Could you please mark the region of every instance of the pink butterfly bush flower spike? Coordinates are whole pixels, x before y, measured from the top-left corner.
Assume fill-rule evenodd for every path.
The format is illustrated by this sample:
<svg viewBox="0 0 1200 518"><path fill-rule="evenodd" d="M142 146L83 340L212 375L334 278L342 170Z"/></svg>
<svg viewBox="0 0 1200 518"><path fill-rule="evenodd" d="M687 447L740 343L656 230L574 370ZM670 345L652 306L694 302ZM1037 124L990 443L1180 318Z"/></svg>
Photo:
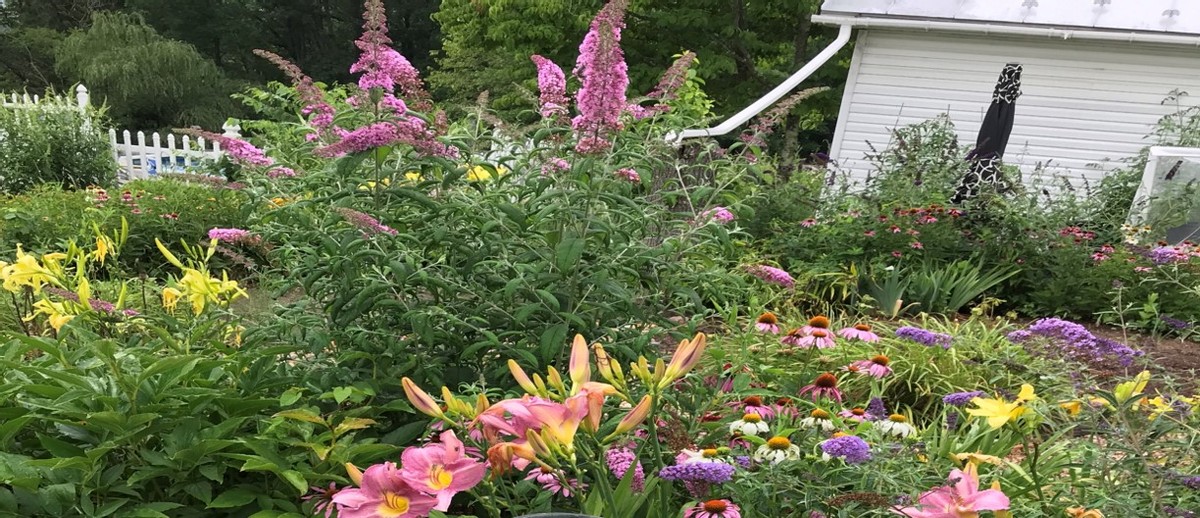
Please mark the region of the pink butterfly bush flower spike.
<svg viewBox="0 0 1200 518"><path fill-rule="evenodd" d="M531 59L537 67L538 79L540 114L545 118L551 118L567 114L567 108L569 101L566 91L566 82L564 73L560 67L549 59L539 55L532 55Z"/></svg>
<svg viewBox="0 0 1200 518"><path fill-rule="evenodd" d="M360 487L344 489L333 496L332 500L338 507L338 518L419 518L427 516L437 505L437 498L422 493L408 482L394 463L388 462L372 466L362 473Z"/></svg>
<svg viewBox="0 0 1200 518"><path fill-rule="evenodd" d="M445 431L440 436L441 442L427 445L419 448L409 447L402 454L402 467L401 474L410 484L424 492L435 496L437 500L436 510L443 511L448 510L451 500L456 493L471 489L484 479L487 467L484 463L466 456L463 443L456 437L453 431Z"/></svg>
<svg viewBox="0 0 1200 518"><path fill-rule="evenodd" d="M576 93L576 107L579 113L571 122L578 136L576 151L583 154L591 154L605 151L611 147L610 135L623 127L620 118L627 108L628 69L620 43L628 0L612 0L598 13L582 43L574 72L581 80L581 86Z"/></svg>
<svg viewBox="0 0 1200 518"><path fill-rule="evenodd" d="M955 469L951 472L949 480L953 484L939 487L924 493L918 498L919 506L896 509L895 513L911 518L978 518L980 511L994 511L1007 510L1010 505L1009 498L998 489L979 490L979 480L976 465L970 462L964 471Z"/></svg>

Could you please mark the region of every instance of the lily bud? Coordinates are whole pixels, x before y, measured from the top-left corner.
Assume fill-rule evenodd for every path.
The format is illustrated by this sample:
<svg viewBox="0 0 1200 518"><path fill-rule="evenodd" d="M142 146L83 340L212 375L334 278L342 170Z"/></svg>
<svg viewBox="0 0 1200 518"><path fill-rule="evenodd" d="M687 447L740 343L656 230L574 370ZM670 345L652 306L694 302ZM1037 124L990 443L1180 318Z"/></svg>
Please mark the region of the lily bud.
<svg viewBox="0 0 1200 518"><path fill-rule="evenodd" d="M676 350L659 384L660 389L666 388L673 382L687 374L699 361L706 347L706 335L698 332L693 339L681 341Z"/></svg>
<svg viewBox="0 0 1200 518"><path fill-rule="evenodd" d="M653 398L649 395L645 395L634 408L629 411L621 420L617 425L613 433L606 437L604 442L609 442L619 436L629 432L641 424L648 416L652 408Z"/></svg>
<svg viewBox="0 0 1200 518"><path fill-rule="evenodd" d="M587 344L585 339L582 335L577 334L573 341L568 367L568 373L572 383L571 395L577 393L582 385L590 380L590 374L589 353Z"/></svg>
<svg viewBox="0 0 1200 518"><path fill-rule="evenodd" d="M402 386L409 400L417 410L431 417L438 418L444 418L444 413L434 400L408 377L402 378Z"/></svg>
<svg viewBox="0 0 1200 518"><path fill-rule="evenodd" d="M363 477L363 472L358 468L351 463L345 463L345 469L347 470L348 476L351 480L356 486L361 486Z"/></svg>
<svg viewBox="0 0 1200 518"><path fill-rule="evenodd" d="M550 387L562 394L566 394L566 388L560 373L552 366L548 368L547 382Z"/></svg>
<svg viewBox="0 0 1200 518"><path fill-rule="evenodd" d="M509 369L512 375L522 389L531 394L538 394L537 386L533 383L525 372L515 360L510 359L508 362Z"/></svg>

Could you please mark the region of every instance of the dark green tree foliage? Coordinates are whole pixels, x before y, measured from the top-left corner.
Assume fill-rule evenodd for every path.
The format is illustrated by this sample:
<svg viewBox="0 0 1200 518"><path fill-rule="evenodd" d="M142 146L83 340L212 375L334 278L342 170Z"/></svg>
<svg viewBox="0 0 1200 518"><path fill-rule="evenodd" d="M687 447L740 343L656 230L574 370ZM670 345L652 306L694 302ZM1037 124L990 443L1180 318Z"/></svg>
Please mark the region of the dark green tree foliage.
<svg viewBox="0 0 1200 518"><path fill-rule="evenodd" d="M139 17L114 13L96 13L88 30L75 32L60 45L57 55L57 70L65 76L88 85L96 99L105 100L110 107L110 113L120 126L140 128L158 128L187 125L219 126L235 107L228 96L235 88L214 63L206 59L190 45L162 37Z"/></svg>
<svg viewBox="0 0 1200 518"><path fill-rule="evenodd" d="M810 24L819 2L815 0L773 0L752 2L745 0L632 0L622 38L632 84L631 96L649 91L674 56L688 49L698 53L698 74L706 83L706 90L716 101L715 111L722 115L732 114L784 80L832 40L835 30ZM592 15L605 3L601 0L445 0L435 18L442 26L443 54L429 80L441 96L467 103L482 90L490 90L494 108L509 113L532 106L523 91L536 89L535 70L529 54L542 54L569 71ZM810 98L783 123L787 129L778 137L796 140L800 130L814 132L809 138L823 136L831 128L840 97L840 88ZM841 86L850 57L848 52L815 75L804 86Z"/></svg>

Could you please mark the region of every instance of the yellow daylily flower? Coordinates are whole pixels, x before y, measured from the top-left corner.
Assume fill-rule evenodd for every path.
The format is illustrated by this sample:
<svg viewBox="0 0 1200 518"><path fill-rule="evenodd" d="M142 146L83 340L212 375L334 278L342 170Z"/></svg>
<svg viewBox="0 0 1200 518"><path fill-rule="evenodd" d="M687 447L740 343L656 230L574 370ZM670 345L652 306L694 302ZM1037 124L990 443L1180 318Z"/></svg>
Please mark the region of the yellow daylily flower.
<svg viewBox="0 0 1200 518"><path fill-rule="evenodd" d="M1173 407L1170 402L1166 400L1160 395L1151 399L1143 398L1142 403L1151 407L1149 419L1151 420L1155 420L1162 415L1172 411Z"/></svg>
<svg viewBox="0 0 1200 518"><path fill-rule="evenodd" d="M378 184L386 187L390 185L390 178L385 177L378 182L372 181L363 182L365 183L359 185L358 190L374 190Z"/></svg>
<svg viewBox="0 0 1200 518"><path fill-rule="evenodd" d="M182 294L178 289L167 287L162 291L163 305L169 312L174 312L179 300L182 296Z"/></svg>
<svg viewBox="0 0 1200 518"><path fill-rule="evenodd" d="M96 250L92 255L102 266L105 262L106 258L111 254L113 249L111 241L107 236L100 235L96 239Z"/></svg>
<svg viewBox="0 0 1200 518"><path fill-rule="evenodd" d="M53 271L45 266L32 255L24 252L19 244L16 251L16 262L11 264L5 263L0 271L0 276L3 280L5 290L15 293L21 291L22 287L31 287L35 293L40 293L42 287L47 284L58 284ZM53 263L60 255L65 258L65 254L48 254L47 256Z"/></svg>
<svg viewBox="0 0 1200 518"><path fill-rule="evenodd" d="M1009 402L1001 398L986 398L976 397L970 401L978 408L968 408L967 413L973 416L986 419L988 425L994 429L999 429L1010 421L1019 417L1027 411L1021 400Z"/></svg>
<svg viewBox="0 0 1200 518"><path fill-rule="evenodd" d="M406 180L410 182L416 182L420 181L423 177L422 173L418 171L407 171L405 175Z"/></svg>
<svg viewBox="0 0 1200 518"><path fill-rule="evenodd" d="M1029 384L1023 384L1020 391L1016 397L1016 401L1021 402L1027 402L1032 401L1037 399L1033 386Z"/></svg>
<svg viewBox="0 0 1200 518"><path fill-rule="evenodd" d="M493 177L493 173L487 168L481 165L471 166L467 173L467 177L468 181L474 182L491 180ZM495 166L495 177L501 177L506 175L509 173L509 169L503 166Z"/></svg>
<svg viewBox="0 0 1200 518"><path fill-rule="evenodd" d="M1078 415L1082 409L1082 401L1074 400L1070 401L1059 403L1059 407L1067 411L1069 415L1074 416Z"/></svg>
<svg viewBox="0 0 1200 518"><path fill-rule="evenodd" d="M1135 396L1142 394L1146 387L1150 378L1150 371L1143 371L1131 380L1117 385L1113 392L1114 397L1119 404L1123 404Z"/></svg>
<svg viewBox="0 0 1200 518"><path fill-rule="evenodd" d="M991 455L984 454L980 452L975 452L973 453L963 453L953 454L952 457L957 461L961 463L973 464L977 465L983 463L985 463L999 466L1004 464L1004 462L1001 458Z"/></svg>
<svg viewBox="0 0 1200 518"><path fill-rule="evenodd" d="M62 327L73 319L75 315L70 314L64 304L60 302L52 302L43 298L32 305L35 311L24 319L27 321L33 320L37 315L45 315L50 326L54 329L56 333L60 332Z"/></svg>
<svg viewBox="0 0 1200 518"><path fill-rule="evenodd" d="M1094 509L1090 510L1081 507L1072 507L1065 510L1067 515L1071 518L1105 518L1102 512L1099 510Z"/></svg>

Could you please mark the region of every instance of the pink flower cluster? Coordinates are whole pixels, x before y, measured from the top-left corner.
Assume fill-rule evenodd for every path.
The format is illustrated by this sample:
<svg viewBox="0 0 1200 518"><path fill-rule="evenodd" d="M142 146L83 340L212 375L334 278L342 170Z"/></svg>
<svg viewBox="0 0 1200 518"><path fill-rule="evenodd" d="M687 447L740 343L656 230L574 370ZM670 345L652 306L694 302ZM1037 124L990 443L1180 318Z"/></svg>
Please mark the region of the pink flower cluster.
<svg viewBox="0 0 1200 518"><path fill-rule="evenodd" d="M435 135L422 120L410 117L401 120L386 122L377 122L346 133L339 142L316 149L316 153L322 156L331 157L364 151L394 144L406 144L415 148L418 152L428 156L458 157L458 150L437 141Z"/></svg>
<svg viewBox="0 0 1200 518"><path fill-rule="evenodd" d="M701 214L702 219L714 221L718 223L723 224L731 222L735 219L735 215L727 208L722 206L718 206L708 210Z"/></svg>
<svg viewBox="0 0 1200 518"><path fill-rule="evenodd" d="M634 451L626 447L614 447L606 451L606 462L609 469L615 478L623 479L631 467L635 470L632 476L631 487L635 492L640 492L644 487L645 476L642 465L638 459Z"/></svg>
<svg viewBox="0 0 1200 518"><path fill-rule="evenodd" d="M549 175L555 173L569 171L572 166L566 159L555 157L550 159L543 165L541 170L543 175Z"/></svg>
<svg viewBox="0 0 1200 518"><path fill-rule="evenodd" d="M534 55L530 57L537 67L540 111L541 117L550 118L567 114L569 101L566 91L566 81L564 73L560 67L549 59L539 55Z"/></svg>
<svg viewBox="0 0 1200 518"><path fill-rule="evenodd" d="M274 168L273 168L267 172L267 177L274 179L284 177L294 177L298 175L295 170L291 168L283 166L279 166Z"/></svg>
<svg viewBox="0 0 1200 518"><path fill-rule="evenodd" d="M441 434L439 443L406 448L401 455L401 466L388 462L371 466L362 473L358 487L343 489L332 496L332 501L337 507L339 518L374 518L380 516L411 517L427 516L431 510L448 511L453 495L472 488L481 482L486 474L487 464L466 455L464 445L451 430Z"/></svg>
<svg viewBox="0 0 1200 518"><path fill-rule="evenodd" d="M306 104L300 112L308 118L310 124L318 130L318 134L324 133L334 123L335 109L328 103L324 92L316 86L312 78L302 72L298 66L275 53L261 49L253 51L255 54L273 63L290 78L300 98Z"/></svg>
<svg viewBox="0 0 1200 518"><path fill-rule="evenodd" d="M213 228L208 231L208 238L217 240L221 242L230 243L248 243L257 239L247 230L235 228Z"/></svg>
<svg viewBox="0 0 1200 518"><path fill-rule="evenodd" d="M789 289L794 287L795 281L789 273L781 269L765 265L754 265L747 268L747 272L765 282L781 286Z"/></svg>
<svg viewBox="0 0 1200 518"><path fill-rule="evenodd" d="M677 95L678 91L686 81L689 69L696 62L696 54L691 51L687 51L679 57L663 75L654 89L647 96L653 99L667 100L674 99Z"/></svg>
<svg viewBox="0 0 1200 518"><path fill-rule="evenodd" d="M266 156L265 152L246 141L194 128L175 130L179 133L190 135L218 143L228 156L236 163L249 166L270 166L275 162Z"/></svg>
<svg viewBox="0 0 1200 518"><path fill-rule="evenodd" d="M336 211L347 221L356 227L363 231L364 235L369 236L380 234L398 235L398 232L394 229L381 223L377 219L366 214L349 208L337 208Z"/></svg>
<svg viewBox="0 0 1200 518"><path fill-rule="evenodd" d="M391 47L392 40L388 36L386 9L382 0L366 0L365 5L363 33L355 43L361 52L359 60L351 66L350 73L361 73L358 85L364 92L378 87L389 93L394 93L398 87L403 96L411 100L425 101L428 97L418 72L406 58Z"/></svg>
<svg viewBox="0 0 1200 518"><path fill-rule="evenodd" d="M576 151L583 154L590 154L605 151L611 147L610 133L622 129L620 118L627 108L628 68L620 45L621 31L624 26L624 16L629 0L612 0L598 13L582 43L574 72L582 79L581 87L576 93L576 106L579 113L572 121L578 137Z"/></svg>
<svg viewBox="0 0 1200 518"><path fill-rule="evenodd" d="M614 171L614 175L618 178L622 179L631 183L640 183L641 179L637 171L631 168L622 168Z"/></svg>

